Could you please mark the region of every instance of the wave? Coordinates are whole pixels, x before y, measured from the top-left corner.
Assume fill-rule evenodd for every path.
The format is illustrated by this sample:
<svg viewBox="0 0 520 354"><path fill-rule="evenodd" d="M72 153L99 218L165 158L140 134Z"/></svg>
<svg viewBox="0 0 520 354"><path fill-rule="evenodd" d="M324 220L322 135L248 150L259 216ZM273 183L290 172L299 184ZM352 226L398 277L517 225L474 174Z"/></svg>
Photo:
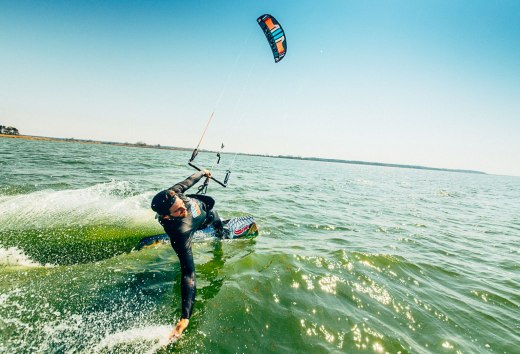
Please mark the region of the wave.
<svg viewBox="0 0 520 354"><path fill-rule="evenodd" d="M125 181L112 181L81 189L55 190L46 190L20 195L0 196L0 224L3 230L15 230L47 227L66 226L84 226L106 221L112 222L117 219L125 222L134 221L153 220L153 213L148 207L153 193L139 193L134 185Z"/></svg>
<svg viewBox="0 0 520 354"><path fill-rule="evenodd" d="M8 266L31 267L38 267L51 266L49 265L43 265L33 260L28 256L21 250L15 247L4 248L0 247L0 266Z"/></svg>
<svg viewBox="0 0 520 354"><path fill-rule="evenodd" d="M92 262L130 251L137 246L140 239L160 232L162 228L155 222L153 212L148 208L152 193L138 191L136 186L128 182L120 181L113 181L81 189L56 190L46 190L15 196L0 196L0 246L6 248L15 247L36 262L43 264L68 264Z"/></svg>

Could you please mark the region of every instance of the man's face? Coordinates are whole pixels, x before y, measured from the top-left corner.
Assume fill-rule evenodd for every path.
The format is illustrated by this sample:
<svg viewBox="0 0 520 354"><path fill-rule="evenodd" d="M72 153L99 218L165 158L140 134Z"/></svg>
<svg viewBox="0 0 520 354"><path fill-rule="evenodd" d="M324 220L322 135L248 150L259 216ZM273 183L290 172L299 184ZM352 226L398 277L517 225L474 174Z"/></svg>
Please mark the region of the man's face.
<svg viewBox="0 0 520 354"><path fill-rule="evenodd" d="M177 197L175 200L174 204L169 208L170 214L170 215L163 216L163 219L180 218L186 217L188 213L187 210L186 206L184 202L181 198Z"/></svg>

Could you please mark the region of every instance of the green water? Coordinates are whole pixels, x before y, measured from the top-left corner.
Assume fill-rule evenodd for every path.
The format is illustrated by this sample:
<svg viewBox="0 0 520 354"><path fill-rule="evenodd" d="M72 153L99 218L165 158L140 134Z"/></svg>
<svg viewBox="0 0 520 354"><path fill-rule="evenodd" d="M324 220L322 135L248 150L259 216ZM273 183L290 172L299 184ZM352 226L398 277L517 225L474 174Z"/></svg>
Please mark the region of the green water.
<svg viewBox="0 0 520 354"><path fill-rule="evenodd" d="M138 251L134 250L140 238L162 232L148 205L154 193L179 181L193 172L186 164L191 153L74 143L0 139L0 352L33 353L358 353L520 353L520 178L237 156L228 189L210 184L209 194L217 199L217 210L225 218L247 214L255 215L262 233L254 240L197 243L194 247L198 290L193 317L183 338L175 344L166 344L165 337L180 315L180 271L177 257L169 245ZM234 156L224 155L221 168L213 174L223 176ZM200 154L200 165L212 166L214 156Z"/></svg>

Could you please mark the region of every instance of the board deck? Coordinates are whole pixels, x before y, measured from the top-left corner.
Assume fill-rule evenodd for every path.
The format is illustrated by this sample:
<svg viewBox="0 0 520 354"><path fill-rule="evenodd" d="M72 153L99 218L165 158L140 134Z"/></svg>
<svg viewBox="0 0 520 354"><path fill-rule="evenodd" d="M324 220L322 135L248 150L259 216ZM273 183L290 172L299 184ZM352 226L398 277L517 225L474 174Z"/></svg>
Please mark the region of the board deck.
<svg viewBox="0 0 520 354"><path fill-rule="evenodd" d="M223 221L224 227L224 234L222 239L250 239L258 236L259 231L253 216L248 215L246 216L237 217L229 219ZM217 233L214 227L211 225L203 229L197 230L193 236L193 242L201 242L211 240L217 238ZM169 236L165 233L143 238L139 243L138 248L141 249L141 248L155 245L159 243L169 242Z"/></svg>

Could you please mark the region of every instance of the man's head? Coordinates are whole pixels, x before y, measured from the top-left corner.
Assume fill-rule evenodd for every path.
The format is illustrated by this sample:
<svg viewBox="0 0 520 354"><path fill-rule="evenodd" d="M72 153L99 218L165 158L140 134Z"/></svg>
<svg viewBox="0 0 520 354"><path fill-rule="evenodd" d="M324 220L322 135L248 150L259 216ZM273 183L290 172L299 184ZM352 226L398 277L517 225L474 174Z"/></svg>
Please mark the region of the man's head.
<svg viewBox="0 0 520 354"><path fill-rule="evenodd" d="M173 191L169 190L164 190L160 192L152 199L151 208L160 215L163 219L167 220L173 218L182 218L187 216L187 208L185 203L183 199Z"/></svg>

